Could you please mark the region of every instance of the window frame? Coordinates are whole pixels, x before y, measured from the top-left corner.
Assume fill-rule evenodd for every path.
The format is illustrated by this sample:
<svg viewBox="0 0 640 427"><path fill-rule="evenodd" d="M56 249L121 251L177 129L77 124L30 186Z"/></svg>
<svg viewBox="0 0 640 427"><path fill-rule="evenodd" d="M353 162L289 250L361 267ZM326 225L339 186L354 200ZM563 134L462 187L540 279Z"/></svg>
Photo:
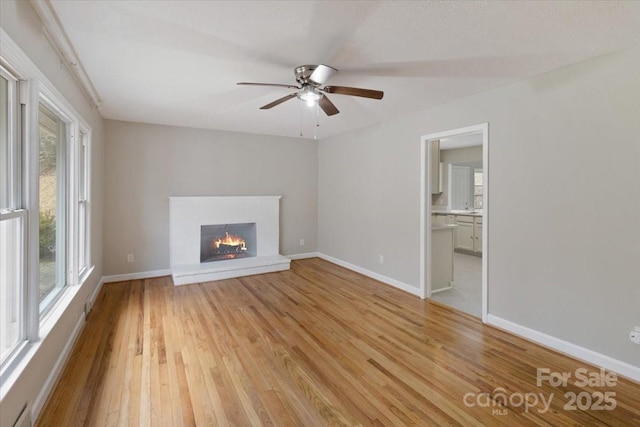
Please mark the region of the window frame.
<svg viewBox="0 0 640 427"><path fill-rule="evenodd" d="M17 324L16 339L7 349L0 349L0 370L10 362L26 341L26 281L27 277L26 264L26 249L28 225L27 220L27 210L23 209L22 190L22 142L21 115L22 105L20 97L21 93L20 76L13 72L4 61L0 61L0 76L7 81L7 130L6 175L7 183L6 206L0 205L0 222L17 220L19 225L17 230L16 243L18 250L13 253L18 255L15 259L9 259L9 254L0 254L2 265L6 265L9 261L15 262L17 288L7 290L7 294L15 294L9 300L14 301L16 297L19 302L15 305L7 306L0 315L5 316L11 313Z"/></svg>
<svg viewBox="0 0 640 427"><path fill-rule="evenodd" d="M91 137L92 129L68 103L64 98L40 82L37 96L38 102L34 109L37 112L41 103L61 118L68 127L68 137L66 151L64 158L66 182L64 187L66 216L65 225L65 278L66 282L64 287L82 285L93 269L91 262L90 253L91 242L90 237L91 212L88 202L91 196L90 178L91 166L89 154L91 150ZM86 204L85 219L87 226L82 234L78 227L79 221L80 203ZM59 292L58 296L40 312L40 320L44 321L47 313L54 307L64 292ZM85 171L79 171L79 155L84 141L84 159ZM80 185L79 180L85 178L85 193L84 202L80 202L81 197L79 193ZM38 147L34 147L36 152L31 161L37 162L32 165L32 169L37 171L39 167L38 160ZM37 189L33 192L36 197L33 206L38 206ZM38 238L33 237L32 245L39 245ZM86 260L85 265L81 266L79 261L82 256ZM38 134L36 115L35 122L35 133ZM80 246L83 246L84 253L80 254ZM35 285L39 286L39 279ZM80 244L81 239L85 245Z"/></svg>
<svg viewBox="0 0 640 427"><path fill-rule="evenodd" d="M78 176L76 181L77 185L77 194L75 199L78 211L77 215L78 221L78 242L77 244L78 252L74 259L78 261L73 271L79 272L76 276L78 280L78 284L83 282L90 273L92 268L91 259L91 168L91 130L79 125L77 134L78 136L77 141L78 147L74 151L78 154L77 165Z"/></svg>
<svg viewBox="0 0 640 427"><path fill-rule="evenodd" d="M56 207L56 250L59 255L56 258L56 281L53 290L43 299L39 301L39 315L42 320L54 306L62 295L66 287L77 283L74 279L72 272L73 256L71 241L75 234L73 226L74 217L73 213L72 190L73 183L72 174L74 168L73 155L74 120L55 100L51 99L40 91L38 105L38 115L35 119L39 128L40 108L41 104L65 124L65 139L57 145L56 162L56 186L57 197L60 201ZM39 156L39 147L40 137L38 128L37 152ZM40 213L39 196L38 198L38 219ZM33 168L39 171L39 161ZM38 296L39 294L40 279L38 274ZM39 233L38 235L38 247L39 245Z"/></svg>
<svg viewBox="0 0 640 427"><path fill-rule="evenodd" d="M15 380L17 373L23 371L39 347L42 340L50 332L67 309L73 298L94 270L91 258L91 207L85 201L87 222L83 238L85 245L85 265L82 271L78 270L79 258L79 232L76 227L79 207L77 176L78 155L75 136L70 139L67 158L69 178L65 203L70 219L67 225L70 234L68 249L66 287L44 316L40 316L39 303L39 231L38 158L39 150L38 117L39 101L44 97L49 101L70 120L72 135L86 134L85 146L86 174L86 200L90 201L92 165L90 161L92 128L11 38L0 27L0 64L18 79L18 120L16 127L20 135L20 161L16 163L16 192L20 199L20 215L24 216L23 251L23 300L21 318L23 322L22 339L13 353L0 363L0 381L3 385L3 392Z"/></svg>

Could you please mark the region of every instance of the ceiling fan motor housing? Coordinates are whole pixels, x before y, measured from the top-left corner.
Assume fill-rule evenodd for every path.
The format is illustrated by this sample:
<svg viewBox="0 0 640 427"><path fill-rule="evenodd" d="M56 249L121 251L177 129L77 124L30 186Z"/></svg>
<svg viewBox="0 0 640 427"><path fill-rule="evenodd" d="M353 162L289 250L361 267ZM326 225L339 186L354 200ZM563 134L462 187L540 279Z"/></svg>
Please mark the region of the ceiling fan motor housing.
<svg viewBox="0 0 640 427"><path fill-rule="evenodd" d="M295 76L297 82L303 86L310 85L314 87L319 87L320 83L315 82L309 79L309 78L313 72L317 67L317 65L302 65L295 68L294 72Z"/></svg>

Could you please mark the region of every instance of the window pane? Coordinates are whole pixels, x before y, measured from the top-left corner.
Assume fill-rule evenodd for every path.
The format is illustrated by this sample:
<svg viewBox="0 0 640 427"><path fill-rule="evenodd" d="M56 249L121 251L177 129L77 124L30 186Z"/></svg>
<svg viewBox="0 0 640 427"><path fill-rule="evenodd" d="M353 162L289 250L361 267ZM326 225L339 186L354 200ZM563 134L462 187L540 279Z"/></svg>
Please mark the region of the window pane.
<svg viewBox="0 0 640 427"><path fill-rule="evenodd" d="M482 169L475 169L474 174L474 185L478 186L482 186L483 184L483 173Z"/></svg>
<svg viewBox="0 0 640 427"><path fill-rule="evenodd" d="M475 169L474 174L474 208L479 209L483 208L482 198L483 192L483 173L482 169Z"/></svg>
<svg viewBox="0 0 640 427"><path fill-rule="evenodd" d="M87 137L85 133L80 133L80 143L78 153L78 190L80 199L87 199L86 190L86 168L85 164L86 160L86 141Z"/></svg>
<svg viewBox="0 0 640 427"><path fill-rule="evenodd" d="M10 144L9 126L10 121L9 110L9 83L7 79L0 77L0 209L11 207L10 200L10 171L11 169L9 159L10 152L9 151Z"/></svg>
<svg viewBox="0 0 640 427"><path fill-rule="evenodd" d="M65 207L64 198L65 178L64 155L67 137L67 125L54 113L41 104L39 112L39 241L40 294L41 311L47 308L48 302L52 300L66 282L65 265Z"/></svg>
<svg viewBox="0 0 640 427"><path fill-rule="evenodd" d="M22 248L23 220L20 216L0 221L0 363L6 358L16 344L20 343L22 334L20 328L22 316L21 310L22 290Z"/></svg>

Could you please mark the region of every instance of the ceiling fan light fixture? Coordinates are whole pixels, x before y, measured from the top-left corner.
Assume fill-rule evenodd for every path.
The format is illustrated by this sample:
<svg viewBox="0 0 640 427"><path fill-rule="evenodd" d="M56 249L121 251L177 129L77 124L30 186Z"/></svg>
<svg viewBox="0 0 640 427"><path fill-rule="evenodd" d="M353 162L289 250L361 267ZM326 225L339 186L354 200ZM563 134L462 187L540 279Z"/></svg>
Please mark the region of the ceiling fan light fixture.
<svg viewBox="0 0 640 427"><path fill-rule="evenodd" d="M323 95L315 90L312 86L306 86L303 90L296 95L299 99L305 102L309 106L313 106L321 99Z"/></svg>

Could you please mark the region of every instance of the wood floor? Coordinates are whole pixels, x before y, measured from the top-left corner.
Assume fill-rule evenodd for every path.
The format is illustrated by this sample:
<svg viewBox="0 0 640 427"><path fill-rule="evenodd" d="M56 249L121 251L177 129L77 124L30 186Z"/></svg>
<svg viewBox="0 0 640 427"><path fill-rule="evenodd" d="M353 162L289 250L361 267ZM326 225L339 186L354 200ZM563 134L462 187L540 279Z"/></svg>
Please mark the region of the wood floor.
<svg viewBox="0 0 640 427"><path fill-rule="evenodd" d="M621 379L612 387L577 387L574 372L580 367L595 375L595 368L480 323L477 319L433 302L426 301L319 259L294 261L290 271L174 288L169 277L105 284L63 374L41 414L38 426L98 425L163 426L199 425L274 426L439 425L589 425L640 425L640 385ZM547 368L552 372L573 374L566 386L553 387L546 381L537 386L536 368ZM565 409L572 393L579 397L574 410ZM539 404L525 409L524 399L533 404L537 398ZM540 396L551 404L546 412ZM614 392L603 402L598 396Z"/></svg>

